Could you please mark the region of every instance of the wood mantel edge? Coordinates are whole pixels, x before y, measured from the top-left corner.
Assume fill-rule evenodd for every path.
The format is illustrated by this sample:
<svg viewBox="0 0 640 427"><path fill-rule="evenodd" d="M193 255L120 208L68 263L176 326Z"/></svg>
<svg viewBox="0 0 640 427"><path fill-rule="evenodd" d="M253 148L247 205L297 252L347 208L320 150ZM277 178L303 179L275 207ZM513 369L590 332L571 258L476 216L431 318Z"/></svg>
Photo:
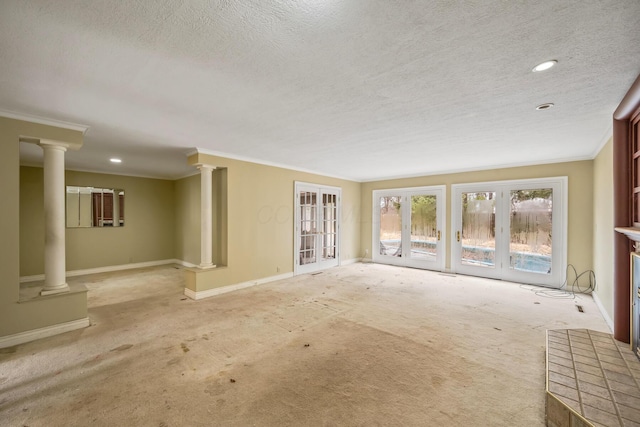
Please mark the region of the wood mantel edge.
<svg viewBox="0 0 640 427"><path fill-rule="evenodd" d="M640 242L640 228L632 227L615 227L615 231L621 233L625 235L630 239L636 242Z"/></svg>

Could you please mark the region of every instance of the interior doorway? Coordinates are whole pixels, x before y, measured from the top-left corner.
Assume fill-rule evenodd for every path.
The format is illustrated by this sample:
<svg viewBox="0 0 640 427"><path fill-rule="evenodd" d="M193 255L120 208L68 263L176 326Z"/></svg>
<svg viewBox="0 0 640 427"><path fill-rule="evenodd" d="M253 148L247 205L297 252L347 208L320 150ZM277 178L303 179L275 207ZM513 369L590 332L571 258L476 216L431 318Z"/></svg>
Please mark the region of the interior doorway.
<svg viewBox="0 0 640 427"><path fill-rule="evenodd" d="M341 188L299 182L295 182L295 234L294 257L294 274L302 274L321 270L339 265L340 255L339 250L340 238Z"/></svg>

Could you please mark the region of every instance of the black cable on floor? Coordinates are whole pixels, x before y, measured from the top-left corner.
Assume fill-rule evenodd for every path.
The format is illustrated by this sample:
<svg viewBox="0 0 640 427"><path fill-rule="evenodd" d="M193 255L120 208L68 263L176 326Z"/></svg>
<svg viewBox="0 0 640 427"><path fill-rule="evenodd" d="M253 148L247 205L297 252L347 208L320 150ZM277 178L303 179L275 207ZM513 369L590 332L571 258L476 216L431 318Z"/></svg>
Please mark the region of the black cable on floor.
<svg viewBox="0 0 640 427"><path fill-rule="evenodd" d="M593 270L587 270L579 274L572 264L568 264L567 266L565 282L557 289L543 289L535 288L529 289L538 296L561 299L569 299L576 298L577 294L587 294L593 292L596 287L596 278ZM588 276L588 283L586 288L581 287L580 283L580 279ZM569 278L570 268L573 272L574 278L569 288Z"/></svg>

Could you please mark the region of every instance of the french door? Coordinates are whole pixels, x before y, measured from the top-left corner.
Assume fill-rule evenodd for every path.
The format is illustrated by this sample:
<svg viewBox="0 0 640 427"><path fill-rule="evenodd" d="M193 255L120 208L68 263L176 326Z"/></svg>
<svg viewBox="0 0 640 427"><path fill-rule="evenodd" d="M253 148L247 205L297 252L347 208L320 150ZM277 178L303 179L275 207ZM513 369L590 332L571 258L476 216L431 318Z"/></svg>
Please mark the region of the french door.
<svg viewBox="0 0 640 427"><path fill-rule="evenodd" d="M294 270L295 274L303 274L339 265L340 220L341 188L295 182L295 237Z"/></svg>
<svg viewBox="0 0 640 427"><path fill-rule="evenodd" d="M445 227L444 205L445 201L445 186L433 186L431 187L409 188L389 190L373 190L373 260L376 262L434 270L443 270L445 258L445 242L443 238Z"/></svg>
<svg viewBox="0 0 640 427"><path fill-rule="evenodd" d="M453 272L526 283L559 287L564 281L566 268L567 196L567 177L452 185L453 208L452 265Z"/></svg>

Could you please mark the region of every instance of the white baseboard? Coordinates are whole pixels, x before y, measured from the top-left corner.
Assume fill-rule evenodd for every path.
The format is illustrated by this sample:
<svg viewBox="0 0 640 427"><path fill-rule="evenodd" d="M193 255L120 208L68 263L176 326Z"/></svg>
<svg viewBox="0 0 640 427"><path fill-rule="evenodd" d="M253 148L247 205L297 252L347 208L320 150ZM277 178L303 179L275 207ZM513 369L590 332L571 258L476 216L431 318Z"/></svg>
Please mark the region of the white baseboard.
<svg viewBox="0 0 640 427"><path fill-rule="evenodd" d="M39 339L56 335L90 326L90 321L88 317L85 318L45 327L15 334L2 337L0 337L0 348L10 347Z"/></svg>
<svg viewBox="0 0 640 427"><path fill-rule="evenodd" d="M172 259L167 259L165 260L161 260L146 262L117 265L101 267L89 269L75 270L66 272L66 277L80 276L82 275L93 274L117 271L141 268L171 264L178 264L187 267L195 267L195 265L182 260ZM40 275L24 276L20 277L20 283L24 283L44 280L44 274L38 274Z"/></svg>
<svg viewBox="0 0 640 427"><path fill-rule="evenodd" d="M613 321L605 309L603 305L596 292L592 292L591 294L593 298L605 321L608 325L611 331L613 332L614 330L614 323Z"/></svg>
<svg viewBox="0 0 640 427"><path fill-rule="evenodd" d="M371 258L362 258L361 261L363 263L373 263L373 259Z"/></svg>
<svg viewBox="0 0 640 427"><path fill-rule="evenodd" d="M25 276L21 276L19 280L20 283L25 283L29 282L40 281L44 280L44 274L38 274L40 275Z"/></svg>
<svg viewBox="0 0 640 427"><path fill-rule="evenodd" d="M185 287L184 294L191 299L198 300L246 288L293 277L293 272L245 282L197 292L189 289Z"/></svg>
<svg viewBox="0 0 640 427"><path fill-rule="evenodd" d="M360 258L352 258L354 259L345 260L340 262L340 266L344 266L353 264L361 262L363 260Z"/></svg>
<svg viewBox="0 0 640 427"><path fill-rule="evenodd" d="M173 263L180 265L184 267L191 268L197 268L198 266L197 264L193 264L189 262L182 260L175 259L174 258Z"/></svg>

